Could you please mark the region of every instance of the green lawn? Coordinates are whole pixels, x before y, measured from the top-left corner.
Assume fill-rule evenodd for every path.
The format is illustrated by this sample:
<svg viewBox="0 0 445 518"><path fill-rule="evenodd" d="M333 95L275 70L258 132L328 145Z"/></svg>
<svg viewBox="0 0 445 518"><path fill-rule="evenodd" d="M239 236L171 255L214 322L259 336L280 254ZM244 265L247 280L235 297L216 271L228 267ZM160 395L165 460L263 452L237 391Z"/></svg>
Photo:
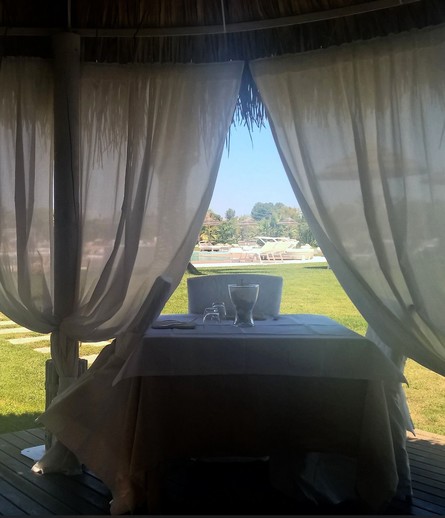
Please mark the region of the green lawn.
<svg viewBox="0 0 445 518"><path fill-rule="evenodd" d="M331 270L320 264L303 265L289 264L278 264L252 267L206 268L201 270L206 274L246 272L263 273L281 275L284 280L281 313L313 313L327 315L363 335L366 330L366 323L340 286ZM43 342L24 345L11 345L7 339L18 336L0 335L0 433L34 427L34 419L44 410L44 382L45 362L49 355L35 352L34 349L48 344ZM445 378L427 370L410 360L407 364L405 373L409 383L406 391L414 423L417 428L431 432L445 435ZM187 313L186 273L177 289L164 308L164 313ZM80 354L89 354L93 351L84 347Z"/></svg>

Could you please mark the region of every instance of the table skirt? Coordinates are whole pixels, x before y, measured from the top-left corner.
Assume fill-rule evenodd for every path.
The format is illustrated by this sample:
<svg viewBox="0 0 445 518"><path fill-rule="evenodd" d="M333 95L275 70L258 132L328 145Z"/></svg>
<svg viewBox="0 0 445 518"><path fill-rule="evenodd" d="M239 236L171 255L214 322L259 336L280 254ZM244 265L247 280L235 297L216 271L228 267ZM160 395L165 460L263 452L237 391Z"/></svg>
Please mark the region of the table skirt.
<svg viewBox="0 0 445 518"><path fill-rule="evenodd" d="M355 485L357 496L377 511L388 503L396 491L398 479L392 436L383 381L250 375L134 377L126 379L112 386L113 380L123 363L111 347L104 350L97 361L72 392L68 391L60 402L56 400L40 420L107 485L113 494L112 514L131 512L144 505L150 512L159 512L159 494L165 467L170 459L191 457L246 456L294 457L307 452L336 452L356 459L357 468Z"/></svg>

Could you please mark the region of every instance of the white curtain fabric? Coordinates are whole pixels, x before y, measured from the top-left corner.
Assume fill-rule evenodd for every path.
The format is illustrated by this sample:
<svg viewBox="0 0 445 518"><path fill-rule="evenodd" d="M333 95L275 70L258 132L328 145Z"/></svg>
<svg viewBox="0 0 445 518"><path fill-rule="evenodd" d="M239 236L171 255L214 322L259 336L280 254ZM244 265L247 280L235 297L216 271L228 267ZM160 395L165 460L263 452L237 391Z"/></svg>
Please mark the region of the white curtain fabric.
<svg viewBox="0 0 445 518"><path fill-rule="evenodd" d="M53 206L52 193L53 161L53 80L51 64L40 60L6 58L1 61L0 72L0 283L0 310L13 320L30 329L43 333L51 332L57 326L53 314L53 292L52 247L53 238L52 219Z"/></svg>
<svg viewBox="0 0 445 518"><path fill-rule="evenodd" d="M53 178L53 101L54 79L52 65L44 60L3 59L0 70L0 212L0 309L13 320L35 331L52 333L52 350L63 389L72 382L78 340L100 340L124 335L145 318L140 308L144 308L153 316L147 305L155 303L150 295L155 280L162 276L170 280L171 292L180 280L190 257L212 194L226 135L233 114L243 67L242 63L158 66L85 65L81 68L80 89L80 205L78 209L82 247L79 251L67 249L66 254L80 254L75 304L72 313L61 321L56 318L54 308L54 285L67 281L55 278L53 264Z"/></svg>
<svg viewBox="0 0 445 518"><path fill-rule="evenodd" d="M445 374L445 320L442 315L445 299L444 269L445 263L445 34L445 27L435 28L303 54L262 60L251 63L251 70L271 119L272 130L291 183L301 206L328 261L342 285L381 342L390 348L392 358L401 366L406 355L438 373Z"/></svg>
<svg viewBox="0 0 445 518"><path fill-rule="evenodd" d="M56 398L41 420L51 430L68 429L72 434L70 448L86 464L94 462L95 451L101 448L103 437L95 434L97 413L85 409L84 390L89 391L94 405L106 406L112 396L111 385L134 341L140 340L145 328L160 312L168 296L181 280L195 244L211 198L227 132L233 115L243 68L242 62L217 65L125 66L111 65L84 65L81 70L81 95L80 99L81 197L80 215L82 244L78 295L73 313L59 324L64 335L82 340L98 340L117 337L112 349L111 362L92 370ZM64 471L68 473L76 472L77 462L57 442L32 469L38 472ZM106 417L112 430L120 427L112 413ZM122 449L131 448L131 439L123 432ZM118 479L125 467L114 466ZM68 424L73 420L78 424L76 429Z"/></svg>
<svg viewBox="0 0 445 518"><path fill-rule="evenodd" d="M81 339L100 340L126 332L145 300L156 278L163 275L172 279L172 291L180 281L192 252L211 198L227 132L232 118L240 82L243 64L238 62L228 64L151 66L84 65L81 70L81 204L82 250L78 300L73 315L62 323L67 335Z"/></svg>

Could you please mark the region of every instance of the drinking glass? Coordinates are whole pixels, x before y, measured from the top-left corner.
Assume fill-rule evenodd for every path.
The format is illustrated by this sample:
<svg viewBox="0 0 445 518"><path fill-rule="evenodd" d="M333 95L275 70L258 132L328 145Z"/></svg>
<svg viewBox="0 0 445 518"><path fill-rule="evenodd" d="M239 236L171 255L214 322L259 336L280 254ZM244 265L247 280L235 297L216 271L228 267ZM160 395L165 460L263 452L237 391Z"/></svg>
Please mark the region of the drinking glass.
<svg viewBox="0 0 445 518"><path fill-rule="evenodd" d="M219 313L220 319L221 321L226 319L226 310L225 303L223 302L214 302L213 304L212 302L212 307L217 309Z"/></svg>
<svg viewBox="0 0 445 518"><path fill-rule="evenodd" d="M257 301L259 290L259 284L237 285L233 284L229 284L228 287L230 298L235 308L235 316L234 325L242 327L250 327L254 326L253 313L253 309Z"/></svg>
<svg viewBox="0 0 445 518"><path fill-rule="evenodd" d="M219 324L220 322L220 315L218 309L218 308L211 306L213 307L209 307L205 308L203 315L203 323L204 325L208 325Z"/></svg>

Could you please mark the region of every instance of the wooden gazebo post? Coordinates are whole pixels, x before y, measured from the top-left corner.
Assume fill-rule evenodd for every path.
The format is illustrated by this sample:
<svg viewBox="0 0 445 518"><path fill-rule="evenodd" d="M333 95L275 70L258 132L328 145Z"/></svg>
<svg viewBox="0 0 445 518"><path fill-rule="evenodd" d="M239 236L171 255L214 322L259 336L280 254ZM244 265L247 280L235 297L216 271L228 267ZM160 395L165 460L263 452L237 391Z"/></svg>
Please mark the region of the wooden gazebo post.
<svg viewBox="0 0 445 518"><path fill-rule="evenodd" d="M75 297L76 275L78 258L79 232L79 104L80 37L73 33L61 33L53 36L54 66L54 225L54 291L55 316L60 321L71 312Z"/></svg>
<svg viewBox="0 0 445 518"><path fill-rule="evenodd" d="M79 121L80 113L79 109L80 38L77 34L66 32L53 36L54 69L54 273L54 313L58 323L72 313L76 292L80 240L79 225L79 184L80 180L79 167ZM74 347L74 364L69 367L69 372L63 373L65 378L74 378L87 368L87 361L79 362L79 341L69 340L65 346L63 334L56 330L51 337L51 353L54 358L55 348L66 347ZM54 367L54 360L48 360L46 372L46 406L59 391L65 388L59 384L60 374Z"/></svg>

